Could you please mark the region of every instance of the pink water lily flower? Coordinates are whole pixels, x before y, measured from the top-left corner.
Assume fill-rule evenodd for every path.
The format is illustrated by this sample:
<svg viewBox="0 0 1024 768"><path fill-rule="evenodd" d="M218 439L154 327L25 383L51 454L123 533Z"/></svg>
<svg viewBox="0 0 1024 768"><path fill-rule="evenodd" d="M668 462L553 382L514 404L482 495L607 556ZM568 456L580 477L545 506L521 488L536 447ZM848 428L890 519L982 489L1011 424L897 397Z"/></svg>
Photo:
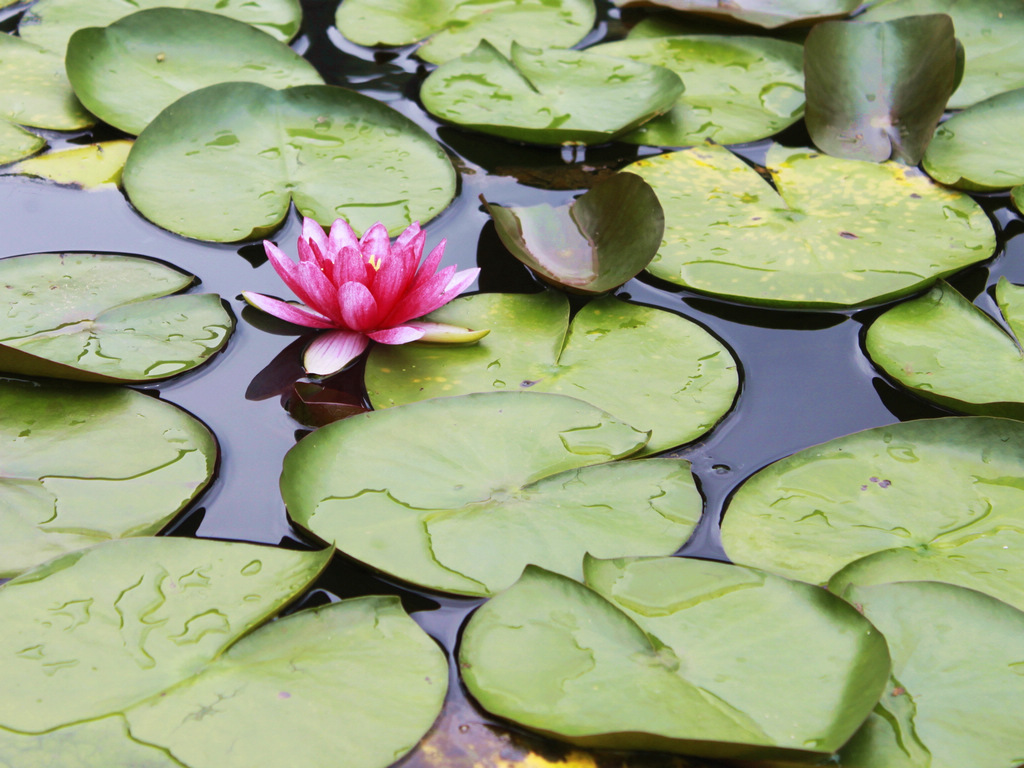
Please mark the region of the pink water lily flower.
<svg viewBox="0 0 1024 768"><path fill-rule="evenodd" d="M243 292L244 299L254 307L295 324L329 330L315 338L304 353L304 366L309 373L322 376L339 372L363 352L371 340L386 344L402 344L416 340L461 343L474 341L487 333L417 319L451 301L474 281L481 270L477 268L460 271L453 265L437 271L445 246L443 239L421 263L426 234L414 222L391 244L385 225L376 222L359 240L345 220L335 220L328 236L316 221L306 217L298 244L298 265L272 243L264 240L264 248L276 272L305 306L296 305L256 293Z"/></svg>

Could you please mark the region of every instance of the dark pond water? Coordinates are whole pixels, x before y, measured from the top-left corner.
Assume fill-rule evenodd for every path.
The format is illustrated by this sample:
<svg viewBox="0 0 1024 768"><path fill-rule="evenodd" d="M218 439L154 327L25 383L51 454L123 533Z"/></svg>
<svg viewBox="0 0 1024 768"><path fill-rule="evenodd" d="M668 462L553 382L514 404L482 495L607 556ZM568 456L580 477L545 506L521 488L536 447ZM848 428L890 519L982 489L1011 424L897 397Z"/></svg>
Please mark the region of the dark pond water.
<svg viewBox="0 0 1024 768"><path fill-rule="evenodd" d="M290 526L276 485L283 455L305 431L283 408L281 395L301 374L298 336L244 305L238 296L243 289L281 296L284 289L257 244L219 245L188 240L159 229L134 213L118 190L78 191L20 177L0 177L0 257L46 251L92 251L142 254L162 259L201 277L199 291L220 293L238 317L238 327L226 350L198 371L146 389L192 412L212 429L221 445L220 471L208 491L168 529L175 534L311 547L312 540ZM718 532L723 504L739 483L762 466L802 448L854 431L903 420L944 415L943 411L897 390L874 369L860 347L863 329L882 309L827 313L751 309L705 297L644 277L624 285L618 296L675 311L706 326L732 349L742 368L742 388L733 411L704 439L668 454L691 461L706 500L705 516L683 554L723 559ZM450 150L461 171L460 193L450 208L427 226L429 248L442 237L449 239L444 263L481 267L480 291L532 291L538 288L525 269L504 250L477 199L481 192L498 204L564 203L604 172L624 166L638 157L638 148L617 144L578 152L522 147L438 125L417 102L418 85L428 71L406 50L374 52L351 45L331 26L337 0L303 0L306 26L295 47L316 65L327 82L355 89L387 103L423 126ZM464 619L479 601L439 597L382 580L339 555L303 604L371 593L398 594L421 625L451 652ZM1024 225L1005 195L978 198L1001 232L996 258L953 277L951 283L986 310L995 310L991 290L1000 276L1024 284ZM477 756L502 746L484 725L490 721L467 702L454 677L449 707L438 729L451 765L468 764L467 745L476 744ZM599 25L586 43L622 36L630 19L599 0ZM51 144L56 147L118 137L107 129L72 138L51 133ZM291 253L301 225L295 213L273 238ZM808 146L807 136L797 126L778 138L788 145ZM762 159L769 142L735 148L752 160ZM422 749L405 759L407 765L430 764L431 755ZM358 389L361 370L338 377L340 385ZM638 764L641 758L605 755L601 762ZM9 10L1 17L10 29L15 17Z"/></svg>

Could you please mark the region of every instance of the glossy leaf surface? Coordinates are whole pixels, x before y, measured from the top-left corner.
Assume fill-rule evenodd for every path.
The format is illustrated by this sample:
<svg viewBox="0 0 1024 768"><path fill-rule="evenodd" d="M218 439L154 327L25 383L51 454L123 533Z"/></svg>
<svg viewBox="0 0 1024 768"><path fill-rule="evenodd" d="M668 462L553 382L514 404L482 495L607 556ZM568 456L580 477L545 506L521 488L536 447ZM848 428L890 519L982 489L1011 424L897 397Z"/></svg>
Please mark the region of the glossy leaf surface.
<svg viewBox="0 0 1024 768"><path fill-rule="evenodd" d="M1024 87L991 97L950 118L939 127L924 157L923 167L928 174L941 183L971 190L1005 189L1024 183L1024 162L1019 151L1018 131L1024 116Z"/></svg>
<svg viewBox="0 0 1024 768"><path fill-rule="evenodd" d="M731 0L727 3L720 0L654 0L653 4L670 9L714 17L723 17L767 28L774 28L798 22L812 22L831 17L844 16L857 9L862 3L858 0ZM628 7L634 5L650 5L652 0L613 0L618 7Z"/></svg>
<svg viewBox="0 0 1024 768"><path fill-rule="evenodd" d="M963 45L966 59L962 82L949 100L948 108L961 109L1000 93L1024 86L1024 48L1020 44L1024 31L1024 6L1016 0L890 0L873 4L858 20L867 21L882 21L913 15L944 13L952 18L957 38Z"/></svg>
<svg viewBox="0 0 1024 768"><path fill-rule="evenodd" d="M953 25L948 16L939 14L898 19L886 22L827 22L817 25L808 36L804 48L807 102L805 120L813 144L832 156L880 162L895 158L911 165L918 164L958 82L957 49Z"/></svg>
<svg viewBox="0 0 1024 768"><path fill-rule="evenodd" d="M44 147L47 143L43 138L12 124L0 120L0 164L7 164L30 156Z"/></svg>
<svg viewBox="0 0 1024 768"><path fill-rule="evenodd" d="M49 180L59 184L85 188L92 188L107 184L119 184L124 163L132 145L129 140L113 140L78 148L56 151L21 161L5 172L21 174Z"/></svg>
<svg viewBox="0 0 1024 768"><path fill-rule="evenodd" d="M0 379L0 577L11 576L54 556L112 538L155 534L205 487L213 474L217 448L212 435L198 421L173 406L129 389L75 387L53 383L42 385Z"/></svg>
<svg viewBox="0 0 1024 768"><path fill-rule="evenodd" d="M286 454L281 490L291 517L350 556L388 574L428 588L468 595L489 595L513 583L527 563L537 563L560 572L578 576L585 551L608 557L629 553L671 554L686 540L700 515L702 503L686 463L672 459L603 463L635 453L647 442L647 435L581 401L555 395L501 392L435 399L347 418L316 431Z"/></svg>
<svg viewBox="0 0 1024 768"><path fill-rule="evenodd" d="M0 370L27 375L110 382L159 380L195 368L223 347L235 324L216 294L169 295L188 287L195 278L151 259L113 254L52 253L26 255L0 260L0 297L8 309L0 319Z"/></svg>
<svg viewBox="0 0 1024 768"><path fill-rule="evenodd" d="M256 82L274 88L324 83L314 67L284 43L250 25L220 14L179 8L154 8L126 16L107 27L79 29L69 41L66 60L67 73L76 94L88 109L104 121L128 133L139 134L164 108L185 94L207 86L230 81Z"/></svg>
<svg viewBox="0 0 1024 768"><path fill-rule="evenodd" d="M897 305L882 315L869 327L865 340L865 347L872 360L891 377L921 396L954 410L978 414L1024 418L1024 356L1018 342L952 287L942 282L926 295ZM996 288L999 305L1010 304L1019 312L1024 304L1024 287L1012 285L1003 277Z"/></svg>
<svg viewBox="0 0 1024 768"><path fill-rule="evenodd" d="M135 768L187 768L162 749L133 740L128 733L127 725L121 716L115 715L64 727L44 734L22 734L0 728L0 753L7 764L21 768L49 768L58 754L61 768L96 768L98 759L105 765Z"/></svg>
<svg viewBox="0 0 1024 768"><path fill-rule="evenodd" d="M286 216L292 200L301 213L328 227L337 217L345 217L359 233L380 220L394 236L414 221L425 223L448 205L455 193L455 171L441 147L409 119L372 98L334 86L305 86L276 90L252 83L223 83L190 93L166 109L139 135L126 164L122 181L131 202L146 218L167 229L193 238L226 242L257 238L275 229ZM196 194L198 189L217 189L217 195Z"/></svg>
<svg viewBox="0 0 1024 768"><path fill-rule="evenodd" d="M517 141L556 146L568 141L586 144L606 142L671 109L684 88L676 74L662 67L571 50L526 48L514 43L509 59L485 40L472 52L443 64L428 76L420 89L424 107L434 116L469 129Z"/></svg>
<svg viewBox="0 0 1024 768"><path fill-rule="evenodd" d="M499 236L506 248L545 282L581 294L602 294L613 290L641 272L657 252L661 242L664 226L664 216L658 198L648 184L635 174L619 173L599 182L569 205L557 207L546 204L526 207L505 207L484 201L485 208L493 219Z"/></svg>
<svg viewBox="0 0 1024 768"><path fill-rule="evenodd" d="M655 453L695 439L713 427L731 407L738 388L737 364L725 346L698 325L673 313L607 298L593 301L580 310L570 323L568 301L558 293L546 292L539 294L481 294L457 299L428 317L433 320L469 327L490 327L491 332L473 346L443 348L418 345L391 347L377 345L370 353L364 378L373 407L382 408L432 397L499 390L559 393L583 399L643 430L651 430L651 439L642 453Z"/></svg>
<svg viewBox="0 0 1024 768"><path fill-rule="evenodd" d="M385 4L375 0L345 0L336 11L336 26L345 37L361 45L406 45L427 39L417 52L419 57L429 62L440 64L470 52L485 39L508 56L513 39L524 46L570 48L582 39L592 28L595 18L594 0L450 0L427 2L420 0L394 0Z"/></svg>
<svg viewBox="0 0 1024 768"><path fill-rule="evenodd" d="M798 120L803 113L803 53L800 45L775 39L745 36L690 35L634 39L603 44L587 49L601 55L621 57L669 68L682 78L685 88L672 110L620 138L624 142L666 146L684 146L700 144L709 139L724 144L755 141L775 134Z"/></svg>
<svg viewBox="0 0 1024 768"><path fill-rule="evenodd" d="M894 163L880 164L821 156L813 152L774 146L766 156L774 187L744 162L724 148L710 145L636 161L625 169L641 176L654 188L666 212L666 243L647 269L652 275L689 288L754 304L819 307L855 306L889 299L917 290L937 278L992 256L995 245L994 231L982 209L967 196L939 187L919 171Z"/></svg>
<svg viewBox="0 0 1024 768"><path fill-rule="evenodd" d="M663 750L715 757L779 758L825 754L841 744L871 710L890 670L884 641L855 610L818 589L748 569L718 563L663 558L648 561L596 563L587 559L587 586L530 565L516 584L478 609L465 629L459 655L464 679L475 699L491 712L543 733L584 746ZM792 685L792 675L810 675L816 680L810 699L800 702L784 695L776 682L780 674ZM769 632L759 635L759 653L753 654L740 641L752 624ZM809 631L806 635L777 621L780 612ZM796 659L797 668L784 669L786 658ZM849 678L857 679L859 690L849 691Z"/></svg>
<svg viewBox="0 0 1024 768"><path fill-rule="evenodd" d="M807 449L766 467L741 485L726 510L721 531L725 553L734 561L813 583L823 583L849 563L882 550L913 549L924 558L934 549L940 559L959 560L965 571L999 569L999 562L985 562L990 553L1005 546L1018 553L1024 542L1024 424L1013 420L978 416L931 419L899 423L852 434ZM1017 582L1021 577L1006 573L1005 578ZM972 562L973 553L979 553L981 562Z"/></svg>

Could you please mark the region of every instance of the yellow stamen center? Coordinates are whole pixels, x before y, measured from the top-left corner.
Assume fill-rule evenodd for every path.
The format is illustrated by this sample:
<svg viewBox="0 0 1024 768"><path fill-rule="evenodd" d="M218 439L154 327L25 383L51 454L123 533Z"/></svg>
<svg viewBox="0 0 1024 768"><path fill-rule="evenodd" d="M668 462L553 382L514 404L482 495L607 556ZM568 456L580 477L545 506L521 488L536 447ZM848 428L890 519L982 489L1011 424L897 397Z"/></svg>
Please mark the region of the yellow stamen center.
<svg viewBox="0 0 1024 768"><path fill-rule="evenodd" d="M371 256L366 257L369 265L372 266L375 271L379 271L382 262L381 258L377 257L371 255Z"/></svg>

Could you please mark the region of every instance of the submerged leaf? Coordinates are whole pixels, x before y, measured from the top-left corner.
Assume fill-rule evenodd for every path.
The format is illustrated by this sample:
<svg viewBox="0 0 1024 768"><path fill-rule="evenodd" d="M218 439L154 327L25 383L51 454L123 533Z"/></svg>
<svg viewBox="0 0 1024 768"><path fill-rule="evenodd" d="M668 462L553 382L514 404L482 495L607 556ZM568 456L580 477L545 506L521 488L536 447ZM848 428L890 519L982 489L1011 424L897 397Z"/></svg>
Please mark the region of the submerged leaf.
<svg viewBox="0 0 1024 768"><path fill-rule="evenodd" d="M37 157L24 160L6 171L6 173L27 175L47 179L59 184L85 188L92 188L107 184L119 185L123 166L133 142L126 140L114 140L78 148L51 152Z"/></svg>
<svg viewBox="0 0 1024 768"><path fill-rule="evenodd" d="M798 22L814 22L827 18L847 15L863 4L861 0L653 0L613 0L618 7L629 7L635 5L655 5L679 11L736 20L770 29Z"/></svg>

